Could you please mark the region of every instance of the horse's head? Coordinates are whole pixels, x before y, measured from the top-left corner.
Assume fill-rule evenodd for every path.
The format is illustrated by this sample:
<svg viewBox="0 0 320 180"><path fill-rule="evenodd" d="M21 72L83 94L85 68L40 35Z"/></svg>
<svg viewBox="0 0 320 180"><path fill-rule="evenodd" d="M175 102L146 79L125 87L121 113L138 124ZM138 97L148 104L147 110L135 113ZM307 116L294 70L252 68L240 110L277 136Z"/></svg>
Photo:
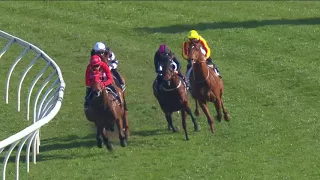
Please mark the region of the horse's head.
<svg viewBox="0 0 320 180"><path fill-rule="evenodd" d="M172 62L170 61L172 61L169 57L165 57L163 60L162 69L163 67L163 74L164 72L163 77L164 81L168 82L168 86L170 82L172 77L173 77L174 73L174 69L175 69L173 66Z"/></svg>
<svg viewBox="0 0 320 180"><path fill-rule="evenodd" d="M200 42L196 41L192 41L189 43L188 52L188 59L192 62L193 66L201 66L203 62L204 64L206 61L206 59L201 50L202 48L202 46Z"/></svg>
<svg viewBox="0 0 320 180"><path fill-rule="evenodd" d="M102 91L104 88L103 89L103 84L101 80L101 73L97 71L94 71L94 77L92 82L91 85L92 92L95 97L99 97L101 95Z"/></svg>

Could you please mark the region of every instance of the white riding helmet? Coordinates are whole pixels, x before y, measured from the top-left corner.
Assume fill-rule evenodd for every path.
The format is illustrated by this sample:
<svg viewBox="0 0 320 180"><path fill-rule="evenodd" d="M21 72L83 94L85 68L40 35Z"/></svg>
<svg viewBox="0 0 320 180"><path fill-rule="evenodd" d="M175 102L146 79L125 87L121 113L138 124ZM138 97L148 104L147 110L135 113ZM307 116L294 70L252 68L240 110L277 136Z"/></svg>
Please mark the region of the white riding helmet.
<svg viewBox="0 0 320 180"><path fill-rule="evenodd" d="M105 44L101 42L97 42L94 46L94 51L98 52L99 51L105 51L106 49L106 48Z"/></svg>

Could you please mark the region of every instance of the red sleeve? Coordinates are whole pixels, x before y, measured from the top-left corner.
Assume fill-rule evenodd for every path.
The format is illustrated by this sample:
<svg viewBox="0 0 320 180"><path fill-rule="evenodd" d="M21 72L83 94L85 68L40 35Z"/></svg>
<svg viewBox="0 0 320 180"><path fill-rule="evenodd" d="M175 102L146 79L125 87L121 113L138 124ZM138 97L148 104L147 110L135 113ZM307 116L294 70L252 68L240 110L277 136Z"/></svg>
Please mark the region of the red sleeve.
<svg viewBox="0 0 320 180"><path fill-rule="evenodd" d="M100 66L104 71L106 73L107 79L104 83L105 86L109 86L111 83L112 85L113 77L109 68L107 64L103 62L100 64Z"/></svg>
<svg viewBox="0 0 320 180"><path fill-rule="evenodd" d="M91 85L90 74L91 68L90 70L90 65L88 65L86 69L85 79L85 83L87 87L90 87Z"/></svg>
<svg viewBox="0 0 320 180"><path fill-rule="evenodd" d="M183 50L182 54L183 58L187 60L188 58L188 48L189 44L186 42L184 42L183 45Z"/></svg>

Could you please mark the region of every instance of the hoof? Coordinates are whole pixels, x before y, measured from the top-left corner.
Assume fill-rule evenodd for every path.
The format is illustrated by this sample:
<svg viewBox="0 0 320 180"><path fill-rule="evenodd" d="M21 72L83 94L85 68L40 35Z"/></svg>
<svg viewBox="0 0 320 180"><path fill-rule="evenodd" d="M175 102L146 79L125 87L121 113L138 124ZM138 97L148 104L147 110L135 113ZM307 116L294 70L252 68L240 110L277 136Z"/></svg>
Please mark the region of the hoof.
<svg viewBox="0 0 320 180"><path fill-rule="evenodd" d="M114 147L112 143L108 143L106 146L106 148L110 151L111 151L115 148Z"/></svg>
<svg viewBox="0 0 320 180"><path fill-rule="evenodd" d="M194 125L194 131L197 132L198 132L200 128L199 127L198 125Z"/></svg>
<svg viewBox="0 0 320 180"><path fill-rule="evenodd" d="M225 122L226 121L228 121L229 123L230 119L230 115L228 113L224 115Z"/></svg>
<svg viewBox="0 0 320 180"><path fill-rule="evenodd" d="M217 115L216 118L220 124L221 120L222 122L222 115Z"/></svg>
<svg viewBox="0 0 320 180"><path fill-rule="evenodd" d="M97 147L102 148L102 141L101 140L97 140Z"/></svg>
<svg viewBox="0 0 320 180"><path fill-rule="evenodd" d="M197 117L201 116L200 115L200 114L199 110L195 110L195 112L194 112Z"/></svg>
<svg viewBox="0 0 320 180"><path fill-rule="evenodd" d="M179 127L173 127L175 128L171 130L174 132L179 132L180 131Z"/></svg>
<svg viewBox="0 0 320 180"><path fill-rule="evenodd" d="M122 147L126 147L127 145L127 141L124 139L120 141L120 143Z"/></svg>
<svg viewBox="0 0 320 180"><path fill-rule="evenodd" d="M211 132L214 136L215 132L214 128L211 128Z"/></svg>

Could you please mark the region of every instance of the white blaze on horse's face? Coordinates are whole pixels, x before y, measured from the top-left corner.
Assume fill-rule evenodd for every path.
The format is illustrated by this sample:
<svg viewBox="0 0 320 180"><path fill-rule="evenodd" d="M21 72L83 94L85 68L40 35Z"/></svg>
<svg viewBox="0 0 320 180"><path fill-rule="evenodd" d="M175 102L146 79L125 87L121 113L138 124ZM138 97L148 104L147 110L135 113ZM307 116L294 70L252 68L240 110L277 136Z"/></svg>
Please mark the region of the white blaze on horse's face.
<svg viewBox="0 0 320 180"><path fill-rule="evenodd" d="M168 81L167 82L168 86L170 86L171 82L170 80Z"/></svg>

